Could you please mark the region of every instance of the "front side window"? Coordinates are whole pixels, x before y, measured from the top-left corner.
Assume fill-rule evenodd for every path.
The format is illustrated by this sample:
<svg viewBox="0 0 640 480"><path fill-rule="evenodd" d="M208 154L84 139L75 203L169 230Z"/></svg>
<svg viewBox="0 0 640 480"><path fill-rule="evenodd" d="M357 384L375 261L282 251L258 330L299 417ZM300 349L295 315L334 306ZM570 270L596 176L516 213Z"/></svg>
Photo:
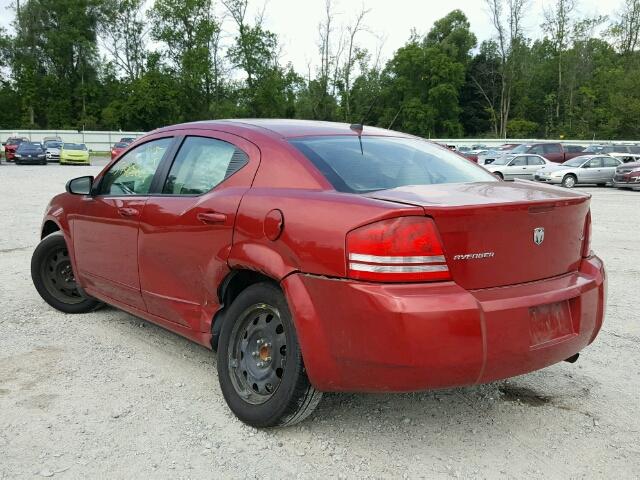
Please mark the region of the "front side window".
<svg viewBox="0 0 640 480"><path fill-rule="evenodd" d="M180 149L171 168L163 189L162 193L173 195L199 195L207 192L244 166L248 161L247 155L230 143L212 138L200 137L187 137Z"/></svg>
<svg viewBox="0 0 640 480"><path fill-rule="evenodd" d="M598 168L602 167L602 158L592 158L587 164L587 168Z"/></svg>
<svg viewBox="0 0 640 480"><path fill-rule="evenodd" d="M144 195L149 193L153 178L162 159L173 140L172 138L164 138L145 143L130 151L111 167L102 179L100 187L100 194L107 195Z"/></svg>
<svg viewBox="0 0 640 480"><path fill-rule="evenodd" d="M498 181L492 174L454 153L436 146L427 141L409 138L364 136L360 139L356 136L323 136L291 139L290 143L303 153L325 177L337 191L352 193L363 193L412 185L429 185L433 184Z"/></svg>

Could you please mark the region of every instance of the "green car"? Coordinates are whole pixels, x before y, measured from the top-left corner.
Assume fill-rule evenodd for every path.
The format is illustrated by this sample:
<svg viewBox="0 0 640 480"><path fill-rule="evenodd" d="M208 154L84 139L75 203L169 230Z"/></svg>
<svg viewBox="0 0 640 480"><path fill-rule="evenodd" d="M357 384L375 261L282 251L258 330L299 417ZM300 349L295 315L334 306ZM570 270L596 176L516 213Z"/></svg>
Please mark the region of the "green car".
<svg viewBox="0 0 640 480"><path fill-rule="evenodd" d="M63 143L60 149L60 164L71 164L90 165L89 152L85 144L71 143Z"/></svg>

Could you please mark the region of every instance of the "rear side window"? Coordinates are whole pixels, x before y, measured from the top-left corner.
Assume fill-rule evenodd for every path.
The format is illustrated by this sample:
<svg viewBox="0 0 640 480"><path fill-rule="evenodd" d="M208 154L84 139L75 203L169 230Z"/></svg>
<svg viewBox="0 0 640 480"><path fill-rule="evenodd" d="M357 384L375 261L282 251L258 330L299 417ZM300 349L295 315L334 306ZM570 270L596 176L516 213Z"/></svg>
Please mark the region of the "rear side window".
<svg viewBox="0 0 640 480"><path fill-rule="evenodd" d="M110 168L101 181L100 194L113 195L145 195L149 193L153 178L163 157L174 138L164 138L145 143L128 152Z"/></svg>
<svg viewBox="0 0 640 480"><path fill-rule="evenodd" d="M247 155L230 143L215 139L203 137L187 137L179 151L169 173L163 189L163 194L184 195L199 195L207 192L223 181L244 166L248 161Z"/></svg>
<svg viewBox="0 0 640 480"><path fill-rule="evenodd" d="M538 157L534 156L528 156L528 165L543 165L545 164L544 160Z"/></svg>
<svg viewBox="0 0 640 480"><path fill-rule="evenodd" d="M585 149L583 147L574 145L568 145L564 147L566 152L572 153L576 153L581 152Z"/></svg>
<svg viewBox="0 0 640 480"><path fill-rule="evenodd" d="M323 137L307 137L290 140L290 143L303 153L327 179L337 191L352 193L362 193L411 185L425 185L449 183L480 182L489 182L498 181L492 174L455 153L418 139L390 137L362 136L360 142L357 136L327 136Z"/></svg>
<svg viewBox="0 0 640 480"><path fill-rule="evenodd" d="M562 153L562 149L560 145L558 144L545 144L543 148L544 148L544 153Z"/></svg>
<svg viewBox="0 0 640 480"><path fill-rule="evenodd" d="M604 167L617 167L620 163L620 161L614 158L603 158L603 163Z"/></svg>

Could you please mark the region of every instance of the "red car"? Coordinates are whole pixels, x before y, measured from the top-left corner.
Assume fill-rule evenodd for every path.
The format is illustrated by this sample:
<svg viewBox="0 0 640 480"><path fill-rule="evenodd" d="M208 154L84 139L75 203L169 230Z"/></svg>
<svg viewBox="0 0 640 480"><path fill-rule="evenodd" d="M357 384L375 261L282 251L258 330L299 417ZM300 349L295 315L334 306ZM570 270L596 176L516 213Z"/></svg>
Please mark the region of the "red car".
<svg viewBox="0 0 640 480"><path fill-rule="evenodd" d="M111 160L113 160L131 144L122 142L119 142L115 144L114 145L111 150Z"/></svg>
<svg viewBox="0 0 640 480"><path fill-rule="evenodd" d="M5 158L7 162L14 161L16 151L19 145L24 142L29 142L29 139L25 137L11 137L7 139L5 145L4 143L5 149Z"/></svg>
<svg viewBox="0 0 640 480"><path fill-rule="evenodd" d="M373 392L408 391L478 384L530 372L564 360L574 361L601 329L605 304L605 275L602 261L590 250L590 196L524 181L504 182L459 155L421 139L396 132L356 125L284 120L206 121L167 127L149 133L95 177L79 177L67 183L67 192L54 197L45 213L41 242L33 254L31 271L35 287L46 302L65 313L91 312L105 302L155 323L217 351L217 369L222 392L232 411L243 421L257 427L291 424L306 418L325 391Z"/></svg>

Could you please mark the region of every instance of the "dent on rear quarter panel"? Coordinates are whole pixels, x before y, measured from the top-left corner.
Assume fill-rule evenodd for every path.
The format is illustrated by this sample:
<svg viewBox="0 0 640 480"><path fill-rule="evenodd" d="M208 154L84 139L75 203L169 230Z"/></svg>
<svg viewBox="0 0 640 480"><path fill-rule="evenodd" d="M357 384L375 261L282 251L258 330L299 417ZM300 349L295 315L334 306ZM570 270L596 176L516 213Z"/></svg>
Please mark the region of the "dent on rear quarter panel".
<svg viewBox="0 0 640 480"><path fill-rule="evenodd" d="M424 215L420 207L409 207L395 203L329 191L306 190L291 188L252 188L242 199L237 218L233 245L228 262L233 267L243 267L257 270L277 280L295 271L342 278L346 275L345 254L345 240L347 232L359 226L386 218L405 215ZM272 209L278 209L282 212L284 223L282 234L274 241L268 239L264 231L264 222L267 215Z"/></svg>

